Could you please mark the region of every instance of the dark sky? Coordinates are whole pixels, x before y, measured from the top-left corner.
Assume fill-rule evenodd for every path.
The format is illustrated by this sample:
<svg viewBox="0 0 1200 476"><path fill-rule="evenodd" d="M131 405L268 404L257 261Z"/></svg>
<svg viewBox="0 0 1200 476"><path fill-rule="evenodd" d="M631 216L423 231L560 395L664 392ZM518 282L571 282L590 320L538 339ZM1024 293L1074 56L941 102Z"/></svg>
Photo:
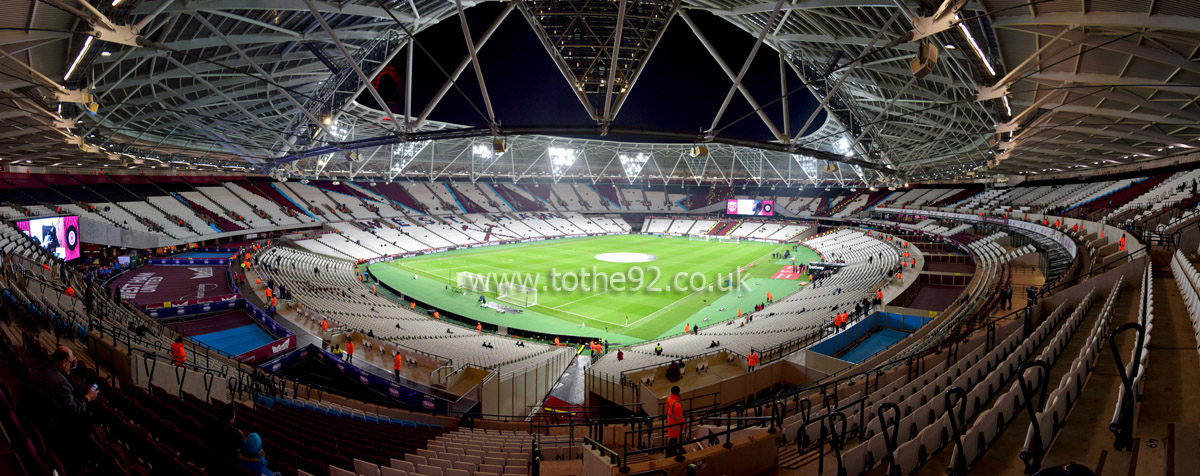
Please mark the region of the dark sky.
<svg viewBox="0 0 1200 476"><path fill-rule="evenodd" d="M617 127L698 132L709 127L732 83L682 19L674 17L613 124ZM497 119L503 125L594 125L522 15L514 9L479 53L485 80ZM453 16L416 35L433 60L418 47L414 59L413 114L418 116L447 78L434 64L434 60L450 73L468 53L459 20ZM476 126L486 126L484 102L472 67L468 66L456 83L471 101L452 89L430 115L429 119ZM755 43L756 38L708 12L691 11L690 16L736 74ZM743 81L761 106L780 97L778 54L772 49L762 46ZM503 2L486 2L465 10L472 35L478 39L503 8ZM755 113L724 129L723 136L760 140L774 139ZM789 97L792 127L799 128L819 102L803 88ZM724 127L753 110L740 93L735 93L717 128ZM395 100L401 106L395 110L402 113L402 89L385 80L380 83L380 94L389 102ZM764 108L779 129L783 129L781 101ZM403 76L405 52L401 52L392 65ZM795 89L802 84L788 68L788 89ZM358 99L366 105L375 104L366 92ZM819 128L824 117L819 117L809 129Z"/></svg>

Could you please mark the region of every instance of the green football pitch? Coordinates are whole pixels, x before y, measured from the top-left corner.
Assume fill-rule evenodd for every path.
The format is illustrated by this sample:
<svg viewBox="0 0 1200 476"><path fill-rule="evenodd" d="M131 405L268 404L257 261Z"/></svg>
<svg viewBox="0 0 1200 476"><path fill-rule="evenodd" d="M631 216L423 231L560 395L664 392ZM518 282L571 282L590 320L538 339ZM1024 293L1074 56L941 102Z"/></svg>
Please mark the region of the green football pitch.
<svg viewBox="0 0 1200 476"><path fill-rule="evenodd" d="M370 272L382 282L436 308L479 321L537 332L606 338L613 342L630 343L681 333L685 324L707 327L736 317L738 310L748 311L765 300L768 291L778 300L800 288L797 280L770 279L787 262L772 258L772 253L790 250L793 244L771 244L755 242L725 243L643 235L620 235L555 240L456 250L431 255L401 259L370 265ZM536 305L514 305L512 296L500 303L523 309L521 314L503 313L478 305L480 294L495 302L500 282L519 283L536 289ZM475 273L488 281L488 292L466 291L459 287L459 272ZM651 261L633 263L604 261L596 256L608 253L632 253L652 255ZM802 245L794 254L797 264L819 259L816 253ZM480 281L474 281L473 289L481 289Z"/></svg>

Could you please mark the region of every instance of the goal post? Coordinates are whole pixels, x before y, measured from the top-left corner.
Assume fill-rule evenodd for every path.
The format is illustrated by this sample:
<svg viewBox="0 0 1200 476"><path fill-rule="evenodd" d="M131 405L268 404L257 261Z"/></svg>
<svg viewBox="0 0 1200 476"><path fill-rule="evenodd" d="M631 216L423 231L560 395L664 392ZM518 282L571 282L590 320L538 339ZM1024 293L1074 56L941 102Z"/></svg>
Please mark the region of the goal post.
<svg viewBox="0 0 1200 476"><path fill-rule="evenodd" d="M692 241L710 241L711 235L698 235L690 234L692 235L688 235L689 240Z"/></svg>
<svg viewBox="0 0 1200 476"><path fill-rule="evenodd" d="M458 288L474 292L488 292L490 288L487 276L472 272L462 271L457 273L456 278L456 283Z"/></svg>
<svg viewBox="0 0 1200 476"><path fill-rule="evenodd" d="M498 299L505 302L523 307L529 307L537 305L537 288L509 282L502 282L497 285Z"/></svg>
<svg viewBox="0 0 1200 476"><path fill-rule="evenodd" d="M733 236L718 236L718 243L739 243L740 241L739 237Z"/></svg>

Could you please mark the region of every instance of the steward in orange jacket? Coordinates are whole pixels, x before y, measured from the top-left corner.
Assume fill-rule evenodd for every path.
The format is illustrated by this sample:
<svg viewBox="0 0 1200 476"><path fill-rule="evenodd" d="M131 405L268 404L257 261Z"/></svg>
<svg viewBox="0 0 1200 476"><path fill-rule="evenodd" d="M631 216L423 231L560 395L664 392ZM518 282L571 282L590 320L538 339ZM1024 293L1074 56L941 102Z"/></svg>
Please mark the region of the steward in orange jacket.
<svg viewBox="0 0 1200 476"><path fill-rule="evenodd" d="M178 336L175 340L171 347L171 353L174 365L182 367L186 361L186 351L183 342L183 336Z"/></svg>
<svg viewBox="0 0 1200 476"><path fill-rule="evenodd" d="M679 444L685 422L680 394L680 388L674 385L671 389L671 395L667 398L665 406L668 428L667 427L668 436L670 440L666 455L669 457L677 455L680 451Z"/></svg>

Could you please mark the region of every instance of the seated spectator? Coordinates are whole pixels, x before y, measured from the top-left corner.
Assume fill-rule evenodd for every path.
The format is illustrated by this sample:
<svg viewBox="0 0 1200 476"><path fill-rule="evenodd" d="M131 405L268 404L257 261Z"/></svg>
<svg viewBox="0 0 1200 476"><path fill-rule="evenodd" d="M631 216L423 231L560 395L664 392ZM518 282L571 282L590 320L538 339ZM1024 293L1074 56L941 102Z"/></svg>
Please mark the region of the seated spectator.
<svg viewBox="0 0 1200 476"><path fill-rule="evenodd" d="M22 385L16 408L16 416L39 430L47 447L66 464L83 463L85 458L66 457L77 452L84 446L89 434L88 404L97 398L99 390L91 389L80 398L68 378L78 362L71 349L60 345L50 356L50 360L39 365Z"/></svg>
<svg viewBox="0 0 1200 476"><path fill-rule="evenodd" d="M669 381L675 382L681 379L681 374L679 365L673 360L669 365L666 371L666 376Z"/></svg>
<svg viewBox="0 0 1200 476"><path fill-rule="evenodd" d="M128 331L135 333L139 337L144 337L148 334L152 336L154 335L153 331L148 327L144 324L139 323L139 324L130 323L128 326Z"/></svg>
<svg viewBox="0 0 1200 476"><path fill-rule="evenodd" d="M221 409L207 424L206 447L209 451L212 462L230 461L244 444L243 434L233 426L236 418L235 407L231 404Z"/></svg>
<svg viewBox="0 0 1200 476"><path fill-rule="evenodd" d="M270 471L262 449L262 443L261 439L257 433L250 433L245 439L237 455L237 464L241 467L250 470L257 476L278 476L279 473Z"/></svg>

